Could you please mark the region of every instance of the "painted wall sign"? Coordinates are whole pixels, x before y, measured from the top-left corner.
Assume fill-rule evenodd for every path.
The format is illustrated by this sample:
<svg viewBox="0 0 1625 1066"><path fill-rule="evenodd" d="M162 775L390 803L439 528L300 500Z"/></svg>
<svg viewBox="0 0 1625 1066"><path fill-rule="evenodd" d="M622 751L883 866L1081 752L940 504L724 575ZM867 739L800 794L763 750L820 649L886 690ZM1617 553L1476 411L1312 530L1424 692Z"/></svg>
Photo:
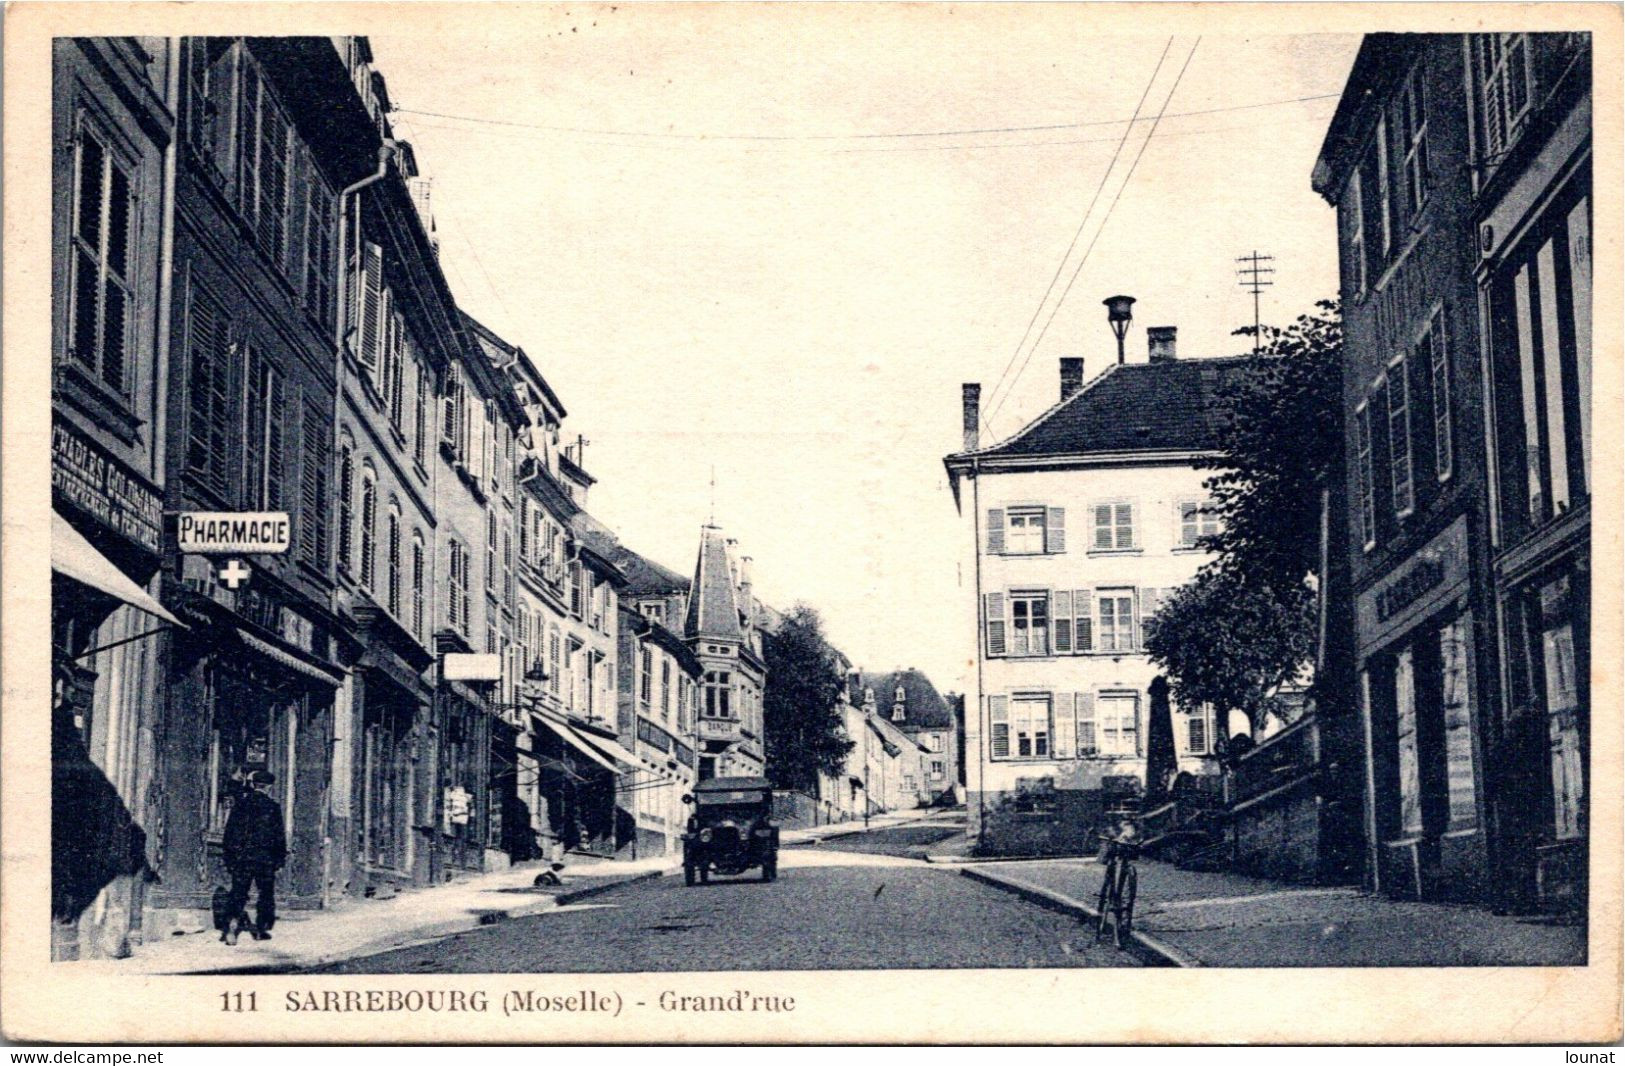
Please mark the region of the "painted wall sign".
<svg viewBox="0 0 1625 1066"><path fill-rule="evenodd" d="M1357 598L1357 631L1362 654L1381 645L1464 589L1468 578L1468 545L1466 519L1463 515L1387 576Z"/></svg>
<svg viewBox="0 0 1625 1066"><path fill-rule="evenodd" d="M291 520L286 512L182 512L176 517L177 547L181 553L223 554L228 553L253 554L282 554L289 549L291 537Z"/></svg>
<svg viewBox="0 0 1625 1066"><path fill-rule="evenodd" d="M161 551L162 507L161 497L118 464L91 441L70 429L61 419L56 419L52 429L52 482L54 495L94 518L103 525L155 553Z"/></svg>

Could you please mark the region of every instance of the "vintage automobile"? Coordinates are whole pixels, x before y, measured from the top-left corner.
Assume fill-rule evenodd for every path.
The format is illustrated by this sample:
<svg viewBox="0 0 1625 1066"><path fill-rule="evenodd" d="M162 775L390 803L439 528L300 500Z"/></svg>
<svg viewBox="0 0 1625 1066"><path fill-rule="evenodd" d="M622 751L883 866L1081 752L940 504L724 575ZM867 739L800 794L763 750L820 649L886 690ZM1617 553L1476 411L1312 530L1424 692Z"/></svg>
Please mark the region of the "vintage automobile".
<svg viewBox="0 0 1625 1066"><path fill-rule="evenodd" d="M731 877L753 868L761 868L763 882L776 880L780 829L771 820L773 787L766 779L750 777L718 777L699 782L692 793L682 799L693 808L683 840L683 864L686 884L707 883L712 873Z"/></svg>

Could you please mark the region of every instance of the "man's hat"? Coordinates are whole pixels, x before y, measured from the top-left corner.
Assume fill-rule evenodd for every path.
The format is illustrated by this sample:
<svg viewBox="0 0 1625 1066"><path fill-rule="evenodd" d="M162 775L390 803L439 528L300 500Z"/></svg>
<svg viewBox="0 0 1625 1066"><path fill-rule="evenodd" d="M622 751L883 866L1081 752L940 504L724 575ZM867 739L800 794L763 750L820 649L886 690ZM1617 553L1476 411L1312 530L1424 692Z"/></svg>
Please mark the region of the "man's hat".
<svg viewBox="0 0 1625 1066"><path fill-rule="evenodd" d="M276 779L274 774L268 771L262 770L256 770L251 773L248 779L251 784L258 785L270 785L274 784Z"/></svg>

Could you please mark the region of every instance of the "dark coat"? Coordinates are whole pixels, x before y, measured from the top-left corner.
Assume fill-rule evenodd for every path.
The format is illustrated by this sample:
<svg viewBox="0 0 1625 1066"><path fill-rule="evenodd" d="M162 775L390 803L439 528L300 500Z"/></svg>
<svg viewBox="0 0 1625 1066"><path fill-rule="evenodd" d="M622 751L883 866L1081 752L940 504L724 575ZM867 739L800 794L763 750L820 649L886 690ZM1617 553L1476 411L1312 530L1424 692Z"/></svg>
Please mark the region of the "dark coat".
<svg viewBox="0 0 1625 1066"><path fill-rule="evenodd" d="M286 860L286 843L282 810L278 803L263 793L249 789L233 806L224 831L223 843L224 861L228 869L261 866L280 868Z"/></svg>

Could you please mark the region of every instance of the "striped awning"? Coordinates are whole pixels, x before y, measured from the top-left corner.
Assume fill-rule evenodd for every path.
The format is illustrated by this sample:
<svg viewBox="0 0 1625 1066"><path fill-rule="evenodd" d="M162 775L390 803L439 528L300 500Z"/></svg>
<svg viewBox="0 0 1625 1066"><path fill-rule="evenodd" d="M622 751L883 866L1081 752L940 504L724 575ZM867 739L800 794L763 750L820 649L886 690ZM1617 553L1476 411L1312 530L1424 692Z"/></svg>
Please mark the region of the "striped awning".
<svg viewBox="0 0 1625 1066"><path fill-rule="evenodd" d="M590 744L576 731L566 724L546 716L533 714L532 718L541 723L567 743L598 764L612 773L619 773L619 769L614 763Z"/></svg>
<svg viewBox="0 0 1625 1066"><path fill-rule="evenodd" d="M270 643L252 634L238 630L237 637L247 646L265 656L294 671L329 685L339 685L344 678L339 672L305 660Z"/></svg>

